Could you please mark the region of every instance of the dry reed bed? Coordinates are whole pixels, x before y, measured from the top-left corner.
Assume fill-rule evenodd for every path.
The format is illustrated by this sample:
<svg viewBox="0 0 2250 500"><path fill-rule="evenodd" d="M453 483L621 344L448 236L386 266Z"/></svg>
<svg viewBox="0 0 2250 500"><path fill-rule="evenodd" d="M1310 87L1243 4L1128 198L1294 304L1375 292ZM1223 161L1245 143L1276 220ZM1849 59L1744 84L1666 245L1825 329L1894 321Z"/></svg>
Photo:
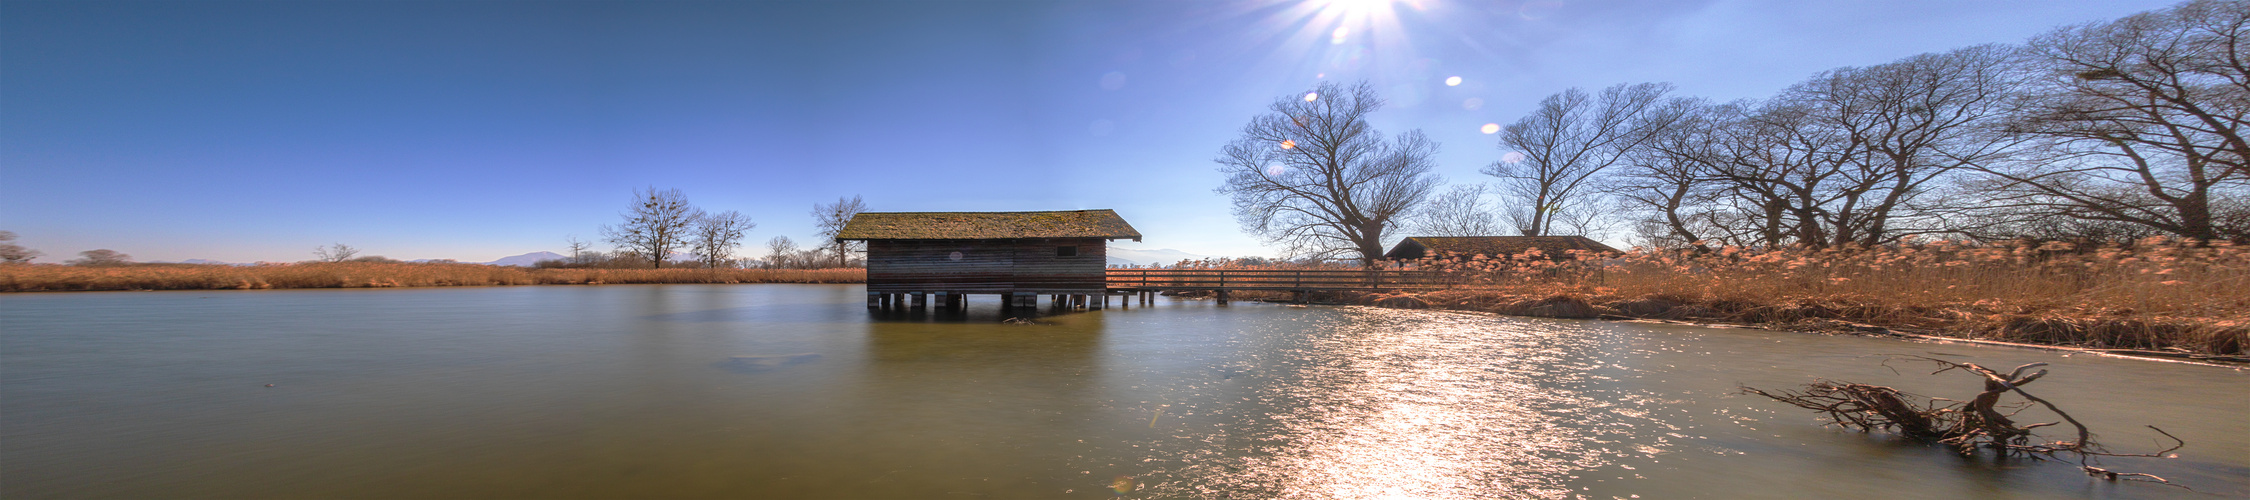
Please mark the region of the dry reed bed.
<svg viewBox="0 0 2250 500"><path fill-rule="evenodd" d="M355 263L307 263L242 266L179 264L148 264L102 267L50 265L0 265L0 292L135 290L323 288L471 286L567 284L748 283L864 283L864 269L542 269L474 264L426 263Z"/></svg>
<svg viewBox="0 0 2250 500"><path fill-rule="evenodd" d="M2158 238L2119 246L2080 248L2067 243L1976 245L1942 242L1874 248L1756 250L1730 247L1703 251L1638 251L1616 258L1544 259L1537 255L1432 259L1396 266L1439 272L1451 286L1445 289L1367 297L1367 302L1398 307L1432 307L1548 317L1596 317L1604 315L1743 323L1825 331L1891 329L1966 338L2100 348L2158 350L2217 355L2241 355L2250 344L2250 247L2220 242L2203 244Z"/></svg>

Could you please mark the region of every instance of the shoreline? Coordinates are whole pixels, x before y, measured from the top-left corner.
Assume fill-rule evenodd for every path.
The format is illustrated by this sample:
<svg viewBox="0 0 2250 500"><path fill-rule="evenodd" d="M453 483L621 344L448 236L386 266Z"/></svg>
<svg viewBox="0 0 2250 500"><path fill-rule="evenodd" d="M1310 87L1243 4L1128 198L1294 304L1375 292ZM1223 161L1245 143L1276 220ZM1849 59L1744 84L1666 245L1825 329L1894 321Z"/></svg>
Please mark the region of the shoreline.
<svg viewBox="0 0 2250 500"><path fill-rule="evenodd" d="M1501 316L1612 321L1706 327L1755 329L1825 335L1847 335L1890 338L1921 342L1959 343L2085 353L2113 357L2237 368L2250 366L2250 353L2198 351L2172 345L2170 351L2084 343L2030 342L1984 338L1996 332L1990 329L1980 330L1971 325L1903 325L1874 321L1853 321L1843 318L1804 318L1793 321L1754 322L1717 316L1661 317L1679 308L1700 306L1684 303L1657 314L1635 315L1610 305L1625 301L1611 299L1603 305L1593 305L1589 299L1564 296L1530 299L1518 296L1495 296L1482 307L1470 302L1429 300L1414 294L1383 295L1358 293L1337 295L1335 300L1308 300L1300 302L1277 297L1242 297L1238 299L1283 304L1354 305L1400 309L1421 309ZM2209 335L2250 337L2250 331L2214 320L2189 318L2131 318L2115 320L2176 326L2199 324ZM1753 308L1775 308L1776 304L1759 304Z"/></svg>

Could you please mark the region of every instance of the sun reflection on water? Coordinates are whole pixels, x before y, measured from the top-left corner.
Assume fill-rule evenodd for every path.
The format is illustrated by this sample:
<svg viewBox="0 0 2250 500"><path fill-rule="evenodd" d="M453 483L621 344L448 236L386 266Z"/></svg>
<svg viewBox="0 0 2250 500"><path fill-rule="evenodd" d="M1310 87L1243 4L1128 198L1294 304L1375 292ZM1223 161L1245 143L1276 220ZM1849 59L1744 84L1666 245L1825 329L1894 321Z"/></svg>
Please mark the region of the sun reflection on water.
<svg viewBox="0 0 2250 500"><path fill-rule="evenodd" d="M1597 370L1615 370L1590 356L1598 350L1581 336L1557 335L1542 325L1499 327L1485 318L1374 309L1354 309L1344 327L1325 326L1287 352L1292 359L1269 361L1268 375L1241 421L1211 426L1216 433L1161 461L1177 461L1181 468L1164 472L1172 479L1148 484L1152 497L1261 498L1557 498L1570 494L1572 473L1611 465L1611 457L1652 455L1663 450L1649 445L1624 446L1611 435L1646 427L1652 420L1637 409L1651 399L1625 390L1590 391Z"/></svg>

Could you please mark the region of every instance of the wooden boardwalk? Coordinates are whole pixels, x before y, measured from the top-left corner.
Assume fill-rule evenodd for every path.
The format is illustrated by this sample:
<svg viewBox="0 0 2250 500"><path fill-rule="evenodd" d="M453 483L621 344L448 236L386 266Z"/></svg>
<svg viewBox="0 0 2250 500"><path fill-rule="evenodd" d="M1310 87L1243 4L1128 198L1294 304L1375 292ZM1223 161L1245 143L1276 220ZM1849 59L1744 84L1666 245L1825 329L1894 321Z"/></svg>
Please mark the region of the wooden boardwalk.
<svg viewBox="0 0 2250 500"><path fill-rule="evenodd" d="M1108 290L1112 293L1138 296L1145 305L1155 293L1166 291L1213 291L1221 304L1229 299L1229 292L1246 290L1304 292L1343 291L1377 291L1437 288L1445 285L1438 273L1422 271L1376 270L1223 270L1201 269L1107 269Z"/></svg>

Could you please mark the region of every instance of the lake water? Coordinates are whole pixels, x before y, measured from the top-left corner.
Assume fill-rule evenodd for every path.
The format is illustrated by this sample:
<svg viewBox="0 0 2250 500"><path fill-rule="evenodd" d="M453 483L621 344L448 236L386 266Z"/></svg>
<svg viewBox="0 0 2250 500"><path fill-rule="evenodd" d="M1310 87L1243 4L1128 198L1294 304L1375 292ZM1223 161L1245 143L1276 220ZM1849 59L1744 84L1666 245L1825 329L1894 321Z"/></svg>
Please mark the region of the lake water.
<svg viewBox="0 0 2250 500"><path fill-rule="evenodd" d="M1499 317L1443 312L1163 300L1154 306L1048 316L1031 325L1000 325L995 298L979 296L967 318L872 316L857 285L665 285L430 289L18 294L0 296L0 495L9 498L1605 498L2102 498L2250 496L2250 375L2245 370L2011 349L1754 330ZM2167 445L2142 425L2157 425L2190 442L2177 459L2106 459L2111 468L2160 474L2199 491L2088 479L2068 463L1957 457L1939 448L1824 427L1807 411L1737 392L1740 385L1785 389L1822 377L1888 385L1927 395L1966 398L1980 389L1976 379L1880 357L1913 353L2002 367L2046 361L2053 373L2028 388L2091 425L2114 451L2153 451Z"/></svg>

